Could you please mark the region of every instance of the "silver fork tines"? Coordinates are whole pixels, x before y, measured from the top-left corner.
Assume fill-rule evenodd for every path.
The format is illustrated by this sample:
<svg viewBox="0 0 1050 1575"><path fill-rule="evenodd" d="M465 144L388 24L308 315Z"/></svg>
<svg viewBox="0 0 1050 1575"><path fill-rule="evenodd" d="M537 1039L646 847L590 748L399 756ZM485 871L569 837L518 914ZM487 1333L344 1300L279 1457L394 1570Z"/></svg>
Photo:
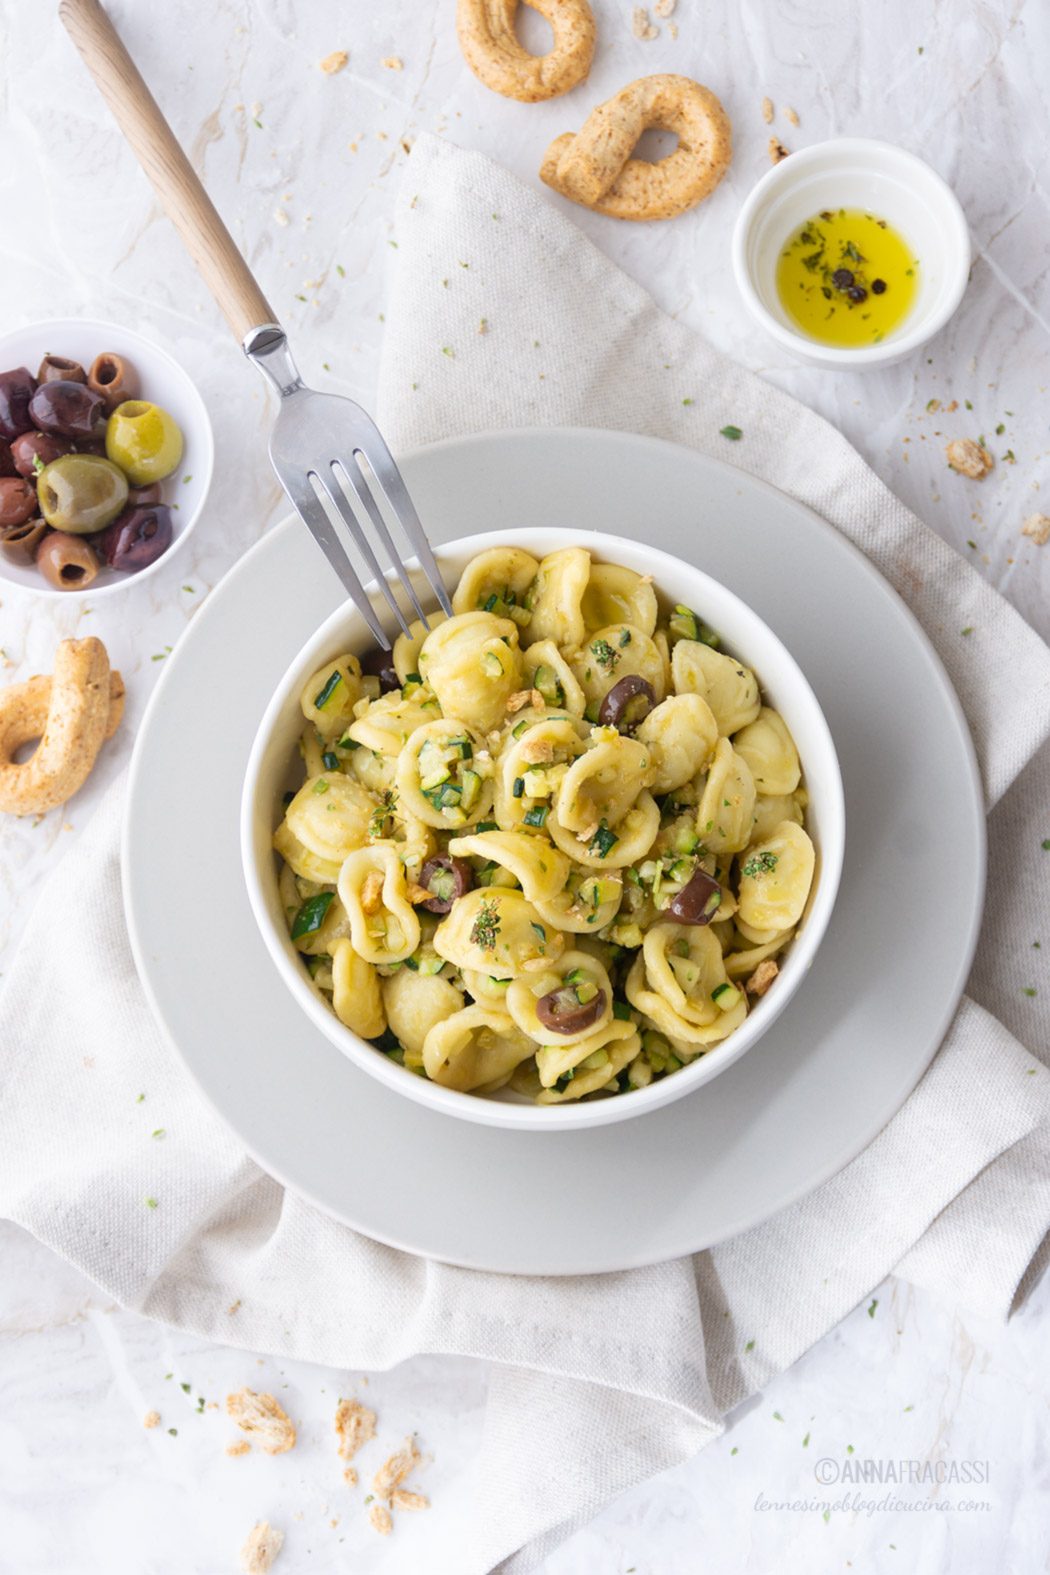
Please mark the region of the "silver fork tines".
<svg viewBox="0 0 1050 1575"><path fill-rule="evenodd" d="M320 393L304 387L279 324L266 324L252 330L244 341L245 352L280 395L281 403L270 444L270 457L281 484L384 650L391 645L341 539L339 524L345 529L405 634L410 626L396 598L389 573L383 570L365 526L370 526L416 614L429 630L429 621L381 511L378 489L418 559L425 576L445 614L452 615L451 602L421 523L392 455L373 421L361 407L343 396Z"/></svg>

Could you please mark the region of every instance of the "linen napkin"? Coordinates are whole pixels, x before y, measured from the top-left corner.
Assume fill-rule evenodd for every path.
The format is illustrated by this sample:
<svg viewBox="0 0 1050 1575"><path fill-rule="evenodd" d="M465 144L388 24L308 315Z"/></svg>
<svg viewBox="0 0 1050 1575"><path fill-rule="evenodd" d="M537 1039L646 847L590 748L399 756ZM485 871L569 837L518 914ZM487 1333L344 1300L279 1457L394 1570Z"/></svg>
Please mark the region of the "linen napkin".
<svg viewBox="0 0 1050 1575"><path fill-rule="evenodd" d="M153 1024L127 947L119 880L120 783L47 885L0 1000L0 1210L87 1272L118 1302L212 1340L348 1368L383 1368L418 1352L466 1354L491 1363L484 1437L471 1484L477 1533L469 1549L449 1542L435 1509L427 1550L433 1570L524 1572L614 1493L691 1455L721 1431L723 1414L794 1360L893 1269L986 1312L1004 1315L1050 1221L1050 1076L991 1013L1016 926L1047 915L1021 850L1039 845L1050 751L1030 764L1050 730L1050 654L1008 606L879 484L845 440L811 413L714 352L666 316L550 206L484 158L423 137L412 152L401 201L379 419L397 446L492 427L550 422L640 430L703 446L667 387L664 365L674 363L748 431L736 459L814 507L860 545L910 601L947 663L976 739L997 853L977 975L985 1005L965 999L935 1061L905 1106L861 1156L818 1190L762 1226L705 1254L643 1270L571 1280L492 1276L412 1259L335 1223L261 1172L197 1093ZM142 1147L131 1113L136 1090L148 1086L177 1142ZM546 346L544 382L521 375L535 338ZM944 630L994 629L994 639L946 643ZM64 968L41 988L39 956L62 956ZM456 354L432 377L434 346L456 343ZM439 284L468 255L454 294ZM163 1192L165 1208L148 1212L142 1198Z"/></svg>

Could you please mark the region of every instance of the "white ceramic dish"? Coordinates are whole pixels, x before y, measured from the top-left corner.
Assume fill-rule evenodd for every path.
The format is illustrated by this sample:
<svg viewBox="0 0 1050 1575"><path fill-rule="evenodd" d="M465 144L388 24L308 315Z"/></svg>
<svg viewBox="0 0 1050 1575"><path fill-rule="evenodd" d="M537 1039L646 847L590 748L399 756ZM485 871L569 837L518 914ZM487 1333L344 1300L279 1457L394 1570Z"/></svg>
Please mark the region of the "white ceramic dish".
<svg viewBox="0 0 1050 1575"><path fill-rule="evenodd" d="M783 957L775 988L753 1005L744 1023L724 1041L675 1074L615 1097L543 1106L507 1091L488 1098L449 1089L406 1070L343 1026L309 976L290 938L277 882L279 864L271 839L282 818L281 795L303 781L298 746L303 724L300 696L309 676L342 651L362 654L375 644L360 614L349 602L326 620L289 665L261 720L247 768L242 801L241 844L249 900L276 969L301 1008L338 1049L398 1093L438 1111L472 1121L536 1132L596 1126L640 1116L690 1092L727 1069L763 1035L788 1003L808 973L832 913L843 861L844 825L842 782L830 732L807 679L783 644L743 601L697 568L648 545L597 532L586 539L597 561L621 565L652 575L664 606L685 602L721 633L723 647L756 670L766 698L783 716L799 750L810 800L806 821L818 851L817 873L800 931ZM503 531L463 538L435 550L450 592L477 554L507 541ZM538 558L580 542L580 530L521 527L512 540ZM435 601L419 573L413 577L424 608ZM384 626L395 629L389 611Z"/></svg>
<svg viewBox="0 0 1050 1575"><path fill-rule="evenodd" d="M893 364L915 351L942 329L958 307L967 284L971 258L970 238L961 205L947 184L921 159L892 144L871 139L839 138L806 148L781 161L758 182L739 212L732 243L733 269L744 303L756 321L784 347L803 360L830 370L853 370ZM907 240L920 262L918 298L902 323L877 344L849 348L824 345L802 333L787 316L776 290L776 267L784 243L796 228L821 210L840 206L865 208L890 222Z"/></svg>
<svg viewBox="0 0 1050 1575"><path fill-rule="evenodd" d="M954 1015L973 956L984 891L984 818L975 758L962 713L942 666L912 615L863 555L810 510L732 467L667 443L620 432L520 431L445 443L403 458L404 474L435 544L504 522L508 532L575 522L641 541L654 537L737 593L786 641L805 670L835 738L849 810L849 841L835 914L806 984L759 1044L708 1086L633 1123L565 1133L526 1133L452 1120L400 1097L358 1068L303 1013L277 974L248 904L239 848L239 798L258 719L290 658L342 601L328 564L296 520L268 533L209 597L168 660L136 741L124 830L123 869L131 945L154 1015L202 1092L264 1169L324 1211L375 1239L429 1257L486 1270L546 1275L614 1271L694 1252L755 1225L834 1174L872 1140L922 1076Z"/></svg>
<svg viewBox="0 0 1050 1575"><path fill-rule="evenodd" d="M88 597L92 600L131 589L171 562L198 522L210 485L214 462L213 432L205 404L187 372L167 351L135 331L113 323L83 319L55 319L23 327L0 336L0 370L26 365L34 375L44 355L50 353L79 361L87 368L98 354L109 350L125 358L139 374L142 397L168 410L181 428L184 440L183 457L175 473L161 484L163 502L173 506L173 539L166 552L151 565L135 574L119 573L103 564L96 578L82 590L62 591L52 587L33 564L19 564L0 552L0 580L37 596L66 600Z"/></svg>

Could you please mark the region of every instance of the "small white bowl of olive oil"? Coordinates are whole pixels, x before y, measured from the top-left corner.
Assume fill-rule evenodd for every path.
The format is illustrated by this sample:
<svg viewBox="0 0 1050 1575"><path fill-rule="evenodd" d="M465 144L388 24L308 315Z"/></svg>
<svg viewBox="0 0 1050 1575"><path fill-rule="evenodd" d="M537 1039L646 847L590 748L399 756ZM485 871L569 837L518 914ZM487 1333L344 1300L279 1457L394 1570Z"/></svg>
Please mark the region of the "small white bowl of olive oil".
<svg viewBox="0 0 1050 1575"><path fill-rule="evenodd" d="M969 232L961 206L948 185L921 159L890 143L858 138L831 140L790 155L766 174L747 198L735 226L732 253L737 284L752 316L785 348L812 364L836 371L885 366L904 359L940 331L958 307L968 280L971 257Z"/></svg>

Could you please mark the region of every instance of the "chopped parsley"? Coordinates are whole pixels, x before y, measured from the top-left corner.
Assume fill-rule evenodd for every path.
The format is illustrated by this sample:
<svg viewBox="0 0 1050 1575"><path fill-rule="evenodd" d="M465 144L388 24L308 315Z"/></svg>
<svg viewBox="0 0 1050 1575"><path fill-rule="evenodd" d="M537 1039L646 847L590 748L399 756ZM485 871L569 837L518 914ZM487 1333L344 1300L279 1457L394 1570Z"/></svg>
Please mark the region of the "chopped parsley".
<svg viewBox="0 0 1050 1575"><path fill-rule="evenodd" d="M488 899L482 905L473 923L469 937L470 941L484 951L494 950L501 923L498 903Z"/></svg>
<svg viewBox="0 0 1050 1575"><path fill-rule="evenodd" d="M752 856L746 860L742 868L742 872L745 876L756 877L764 873L771 872L775 869L779 860L779 856L766 850Z"/></svg>
<svg viewBox="0 0 1050 1575"><path fill-rule="evenodd" d="M620 654L603 637L591 642L590 648L597 662L605 671L610 673L614 670L620 659Z"/></svg>
<svg viewBox="0 0 1050 1575"><path fill-rule="evenodd" d="M720 434L731 441L738 441L742 438L743 434L741 429L734 425L728 425L720 429Z"/></svg>

